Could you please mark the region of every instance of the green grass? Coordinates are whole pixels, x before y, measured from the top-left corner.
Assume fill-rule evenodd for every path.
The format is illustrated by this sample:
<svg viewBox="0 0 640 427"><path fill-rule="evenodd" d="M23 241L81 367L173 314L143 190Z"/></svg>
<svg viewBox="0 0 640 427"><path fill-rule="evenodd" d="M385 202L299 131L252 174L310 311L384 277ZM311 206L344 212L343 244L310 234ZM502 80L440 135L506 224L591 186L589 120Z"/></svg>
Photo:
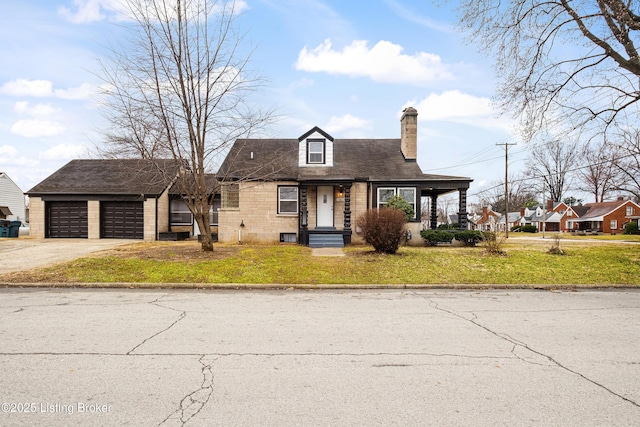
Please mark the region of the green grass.
<svg viewBox="0 0 640 427"><path fill-rule="evenodd" d="M640 245L613 243L560 242L567 255L552 255L547 252L553 239L533 243L511 239L504 246L507 256L489 256L482 247L403 247L396 255L384 255L373 253L370 247L354 246L345 249L346 257L313 257L309 248L296 245L264 245L236 247L225 256L217 255L210 259L202 255L192 258L175 256L170 252L160 260L143 256L125 257L115 255L84 258L31 273L22 273L1 278L6 281L19 282L43 281L96 283L102 282L193 283L335 284L512 284L533 285L537 284L640 285ZM151 252L154 244L148 244Z"/></svg>

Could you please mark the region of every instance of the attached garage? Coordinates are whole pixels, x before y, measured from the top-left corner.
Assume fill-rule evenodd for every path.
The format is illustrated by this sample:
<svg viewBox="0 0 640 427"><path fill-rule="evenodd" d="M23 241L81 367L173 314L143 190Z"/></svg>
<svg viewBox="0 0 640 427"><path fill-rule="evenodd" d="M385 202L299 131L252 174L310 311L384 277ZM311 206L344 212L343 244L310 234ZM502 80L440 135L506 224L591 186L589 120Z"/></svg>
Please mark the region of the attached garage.
<svg viewBox="0 0 640 427"><path fill-rule="evenodd" d="M101 238L130 239L144 239L144 213L143 202L121 201L103 201L100 208L101 214Z"/></svg>
<svg viewBox="0 0 640 427"><path fill-rule="evenodd" d="M88 238L88 210L86 201L48 201L46 204L46 215L45 213L46 222L45 235L49 238Z"/></svg>

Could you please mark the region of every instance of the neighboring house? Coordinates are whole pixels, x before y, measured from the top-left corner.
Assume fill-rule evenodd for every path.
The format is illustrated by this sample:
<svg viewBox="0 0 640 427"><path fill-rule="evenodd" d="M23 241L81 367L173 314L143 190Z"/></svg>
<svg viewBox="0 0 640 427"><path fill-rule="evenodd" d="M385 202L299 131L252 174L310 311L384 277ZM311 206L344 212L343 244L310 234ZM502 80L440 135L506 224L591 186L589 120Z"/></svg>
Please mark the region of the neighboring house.
<svg viewBox="0 0 640 427"><path fill-rule="evenodd" d="M521 217L520 212L508 212L508 229L510 230L514 227L520 224ZM505 222L504 215L500 215L496 222L497 231L505 232Z"/></svg>
<svg viewBox="0 0 640 427"><path fill-rule="evenodd" d="M150 161L131 159L96 159L92 160L73 160L27 192L30 197L30 234L35 237L46 238L115 238L157 240L161 232L168 232L170 228L170 203L169 190L178 171L175 161L163 161L161 171Z"/></svg>
<svg viewBox="0 0 640 427"><path fill-rule="evenodd" d="M499 218L501 218L500 214L496 213L490 207L482 206L482 212L480 218L476 221L477 229L481 231L486 231L497 232L497 225Z"/></svg>
<svg viewBox="0 0 640 427"><path fill-rule="evenodd" d="M25 198L23 191L12 181L6 173L0 171L0 219L5 219L26 222L27 220Z"/></svg>
<svg viewBox="0 0 640 427"><path fill-rule="evenodd" d="M545 221L546 218L552 215L551 213L546 213L542 205L537 205L535 206L522 208L520 212L520 218L519 225L523 226L527 225L531 225L536 227L540 232L542 229L542 225Z"/></svg>
<svg viewBox="0 0 640 427"><path fill-rule="evenodd" d="M629 222L637 222L640 215L640 205L630 200L626 200L619 198L615 201L597 203L590 203L586 204L581 207L574 207L574 210L578 211L580 218L576 222L580 231L590 231L615 234L624 232L624 226Z"/></svg>
<svg viewBox="0 0 640 427"><path fill-rule="evenodd" d="M406 108L401 119L401 137L397 139L337 139L316 126L296 139L245 139L236 141L220 169L221 191L221 208L219 214L219 240L225 242L245 241L250 242L296 242L312 246L341 246L355 239L356 218L368 209L384 207L387 201L395 195L400 195L414 207L415 217L409 222L409 229L414 237L412 243L423 244L418 237L421 227L421 197L431 197L430 223L434 229L437 223L437 196L457 191L459 195L460 228L467 228L466 192L471 182L471 178L424 174L417 163L417 110Z"/></svg>

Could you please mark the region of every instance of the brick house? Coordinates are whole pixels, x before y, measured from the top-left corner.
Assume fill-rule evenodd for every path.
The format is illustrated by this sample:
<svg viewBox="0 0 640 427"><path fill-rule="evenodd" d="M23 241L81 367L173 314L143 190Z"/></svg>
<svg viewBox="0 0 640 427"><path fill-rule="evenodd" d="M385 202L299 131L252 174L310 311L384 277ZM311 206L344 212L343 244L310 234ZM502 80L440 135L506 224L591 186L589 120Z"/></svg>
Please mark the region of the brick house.
<svg viewBox="0 0 640 427"><path fill-rule="evenodd" d="M589 203L579 207L573 207L580 216L575 222L578 226L577 230L584 231L590 231L614 234L623 233L625 225L629 222L637 222L640 215L640 205L630 200L625 200L621 198L616 199L618 200L598 203Z"/></svg>
<svg viewBox="0 0 640 427"><path fill-rule="evenodd" d="M501 214L496 213L489 207L483 205L482 212L480 218L475 221L476 225L476 229L483 231L489 231L493 232L497 231L497 224Z"/></svg>
<svg viewBox="0 0 640 427"><path fill-rule="evenodd" d="M354 220L367 209L383 207L392 196L400 195L414 207L415 215L408 226L415 244L423 244L418 237L421 227L421 197L431 198L430 222L435 229L437 222L437 200L440 195L459 192L460 228L467 228L466 193L472 180L465 177L424 174L417 163L417 110L408 107L401 118L401 137L396 139L337 139L316 126L296 139L238 139L232 146L217 174L208 176L207 184L211 191L210 232L222 242L293 242L313 246L342 246L354 240ZM154 240L176 233L191 236L201 234L175 183L179 164L171 160L95 159L91 160L73 160L30 190L31 204L31 235L44 238L122 238Z"/></svg>
<svg viewBox="0 0 640 427"><path fill-rule="evenodd" d="M370 208L381 208L393 195L400 195L414 207L415 217L408 223L412 236L418 236L421 229L421 197L431 197L430 222L435 229L437 222L437 197L452 192L459 192L459 207L460 227L467 229L466 192L471 182L471 178L424 174L417 163L417 111L410 107L405 109L401 118L401 137L397 139L337 139L316 126L296 139L243 139L235 142L218 174L221 184L221 208L219 214L219 241L268 242L272 241L295 242L311 246L342 246L357 239L354 230L356 218ZM415 238L409 243L422 244L419 238Z"/></svg>

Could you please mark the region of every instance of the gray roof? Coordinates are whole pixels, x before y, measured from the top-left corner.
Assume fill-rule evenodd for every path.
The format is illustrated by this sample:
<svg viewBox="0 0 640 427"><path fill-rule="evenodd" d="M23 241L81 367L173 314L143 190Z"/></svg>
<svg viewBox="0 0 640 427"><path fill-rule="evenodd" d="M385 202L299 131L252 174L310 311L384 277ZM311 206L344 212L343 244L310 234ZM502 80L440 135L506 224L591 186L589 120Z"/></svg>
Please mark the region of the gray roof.
<svg viewBox="0 0 640 427"><path fill-rule="evenodd" d="M333 166L298 167L298 139L240 139L235 142L219 171L221 179L225 178L271 180L292 180L303 181L326 180L391 181L453 181L472 182L470 178L464 177L424 174L415 160L405 160L401 150L401 139L333 139Z"/></svg>
<svg viewBox="0 0 640 427"><path fill-rule="evenodd" d="M30 196L49 195L86 195L90 194L101 195L159 195L168 187L177 173L177 162L170 160L113 159L79 159L71 161L27 192Z"/></svg>

